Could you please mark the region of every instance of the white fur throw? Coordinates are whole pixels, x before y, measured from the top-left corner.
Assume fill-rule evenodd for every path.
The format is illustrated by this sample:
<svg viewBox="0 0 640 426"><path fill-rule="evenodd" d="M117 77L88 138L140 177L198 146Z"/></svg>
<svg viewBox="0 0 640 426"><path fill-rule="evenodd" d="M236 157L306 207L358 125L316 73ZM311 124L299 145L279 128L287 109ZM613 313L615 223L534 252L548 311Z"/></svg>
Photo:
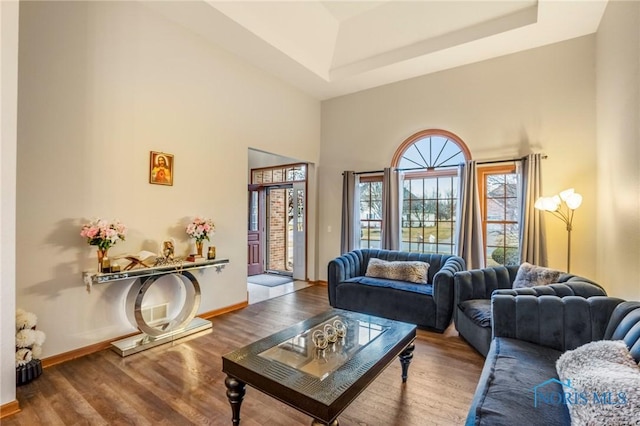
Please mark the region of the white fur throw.
<svg viewBox="0 0 640 426"><path fill-rule="evenodd" d="M556 283L562 272L544 267L534 265L524 262L520 266L513 284L513 289L545 285Z"/></svg>
<svg viewBox="0 0 640 426"><path fill-rule="evenodd" d="M565 352L556 362L556 367L560 380L565 382L569 379L571 388L564 388L565 395L569 395L566 402L569 409L572 426L603 425L633 425L640 424L640 370L623 341L611 341L603 340L586 344L574 350Z"/></svg>
<svg viewBox="0 0 640 426"><path fill-rule="evenodd" d="M418 261L387 261L376 258L370 258L365 275L371 277L390 279L404 281L420 284L427 284L429 263Z"/></svg>

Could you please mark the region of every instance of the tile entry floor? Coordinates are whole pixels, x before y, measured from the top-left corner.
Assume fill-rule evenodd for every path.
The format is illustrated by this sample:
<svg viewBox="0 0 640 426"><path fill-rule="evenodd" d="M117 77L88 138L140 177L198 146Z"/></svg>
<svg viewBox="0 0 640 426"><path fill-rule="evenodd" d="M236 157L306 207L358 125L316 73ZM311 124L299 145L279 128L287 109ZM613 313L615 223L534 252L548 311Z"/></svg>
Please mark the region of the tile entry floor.
<svg viewBox="0 0 640 426"><path fill-rule="evenodd" d="M295 281L274 287L270 287L248 283L247 286L249 297L248 303L252 304L297 291L310 286L313 285L305 281Z"/></svg>

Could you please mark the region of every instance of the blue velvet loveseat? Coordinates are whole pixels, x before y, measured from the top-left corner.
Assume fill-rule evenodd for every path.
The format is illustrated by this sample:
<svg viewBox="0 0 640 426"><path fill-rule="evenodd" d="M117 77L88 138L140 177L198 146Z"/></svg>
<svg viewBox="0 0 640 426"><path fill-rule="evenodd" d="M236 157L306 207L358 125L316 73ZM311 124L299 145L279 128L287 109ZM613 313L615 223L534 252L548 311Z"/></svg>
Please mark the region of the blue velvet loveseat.
<svg viewBox="0 0 640 426"><path fill-rule="evenodd" d="M497 290L492 297L493 323L494 336L466 421L466 426L532 425L551 426L577 424L611 425L640 424L640 370L637 365L640 360L640 302L626 302L620 299L603 296L585 298L580 296L514 295L510 290ZM617 354L614 350L594 351L593 346L609 346L619 343L610 341L622 341L630 366L623 375L610 373L606 369L611 363L607 358ZM562 380L558 373L567 363L556 363L560 357L575 357L578 352L582 356L572 372ZM626 377L633 381L633 385L621 388L620 377ZM620 399L621 391L630 392Z"/></svg>
<svg viewBox="0 0 640 426"><path fill-rule="evenodd" d="M462 258L452 255L428 254L372 249L362 249L349 252L329 262L328 269L328 289L330 305L337 308L360 312L414 324L422 328L443 332L451 322L453 307L453 278L455 273L465 269L465 263ZM426 283L420 284L399 280L366 276L368 266L371 258L375 258L390 262L403 261L412 261L425 262L429 264Z"/></svg>

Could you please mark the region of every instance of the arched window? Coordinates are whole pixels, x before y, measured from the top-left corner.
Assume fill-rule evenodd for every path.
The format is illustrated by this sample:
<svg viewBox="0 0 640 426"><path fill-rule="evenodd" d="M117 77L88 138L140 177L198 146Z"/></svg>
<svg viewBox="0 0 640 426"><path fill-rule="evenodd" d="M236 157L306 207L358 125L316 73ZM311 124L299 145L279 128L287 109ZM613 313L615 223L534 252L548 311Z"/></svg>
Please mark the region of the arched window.
<svg viewBox="0 0 640 426"><path fill-rule="evenodd" d="M456 213L458 204L458 165L470 159L470 152L462 140L453 133L438 129L420 131L406 139L399 147L392 160L392 166L401 170L404 174L401 198L401 250L415 252L449 254L455 254Z"/></svg>

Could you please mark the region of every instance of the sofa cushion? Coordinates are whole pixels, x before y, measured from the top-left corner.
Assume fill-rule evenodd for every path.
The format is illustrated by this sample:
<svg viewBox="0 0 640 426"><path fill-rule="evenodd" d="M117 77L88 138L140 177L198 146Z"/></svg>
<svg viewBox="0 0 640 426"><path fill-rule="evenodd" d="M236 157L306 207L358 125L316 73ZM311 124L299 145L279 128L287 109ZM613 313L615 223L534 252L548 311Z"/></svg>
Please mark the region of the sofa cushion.
<svg viewBox="0 0 640 426"><path fill-rule="evenodd" d="M520 265L513 284L513 289L531 287L550 284L558 282L558 280L562 272L548 268L534 265L525 262Z"/></svg>
<svg viewBox="0 0 640 426"><path fill-rule="evenodd" d="M404 281L399 281L395 280L360 276L346 280L343 282L352 283L357 283L365 285L372 286L391 288L404 291L418 293L428 295L432 295L433 291L433 286L430 284L417 284Z"/></svg>
<svg viewBox="0 0 640 426"><path fill-rule="evenodd" d="M640 369L631 355L624 341L611 341L604 340L588 343L570 351L565 352L557 361L556 366L560 379L568 385L573 395L577 395L574 402L570 401L568 405L572 424L640 424Z"/></svg>
<svg viewBox="0 0 640 426"><path fill-rule="evenodd" d="M371 258L368 263L365 275L369 277L383 278L401 281L406 281L419 284L427 284L429 263L419 261L388 261L376 258Z"/></svg>
<svg viewBox="0 0 640 426"><path fill-rule="evenodd" d="M519 340L497 337L492 342L466 423L466 425L502 425L506 426L536 424L548 426L557 425L568 425L570 421L568 409L564 404L553 401L549 403L542 398L538 400L536 395L562 393L562 388L557 377L555 363L561 354L559 351Z"/></svg>
<svg viewBox="0 0 640 426"><path fill-rule="evenodd" d="M460 310L470 319L476 324L482 327L489 328L491 327L491 301L488 299L471 299L463 302L459 304Z"/></svg>

